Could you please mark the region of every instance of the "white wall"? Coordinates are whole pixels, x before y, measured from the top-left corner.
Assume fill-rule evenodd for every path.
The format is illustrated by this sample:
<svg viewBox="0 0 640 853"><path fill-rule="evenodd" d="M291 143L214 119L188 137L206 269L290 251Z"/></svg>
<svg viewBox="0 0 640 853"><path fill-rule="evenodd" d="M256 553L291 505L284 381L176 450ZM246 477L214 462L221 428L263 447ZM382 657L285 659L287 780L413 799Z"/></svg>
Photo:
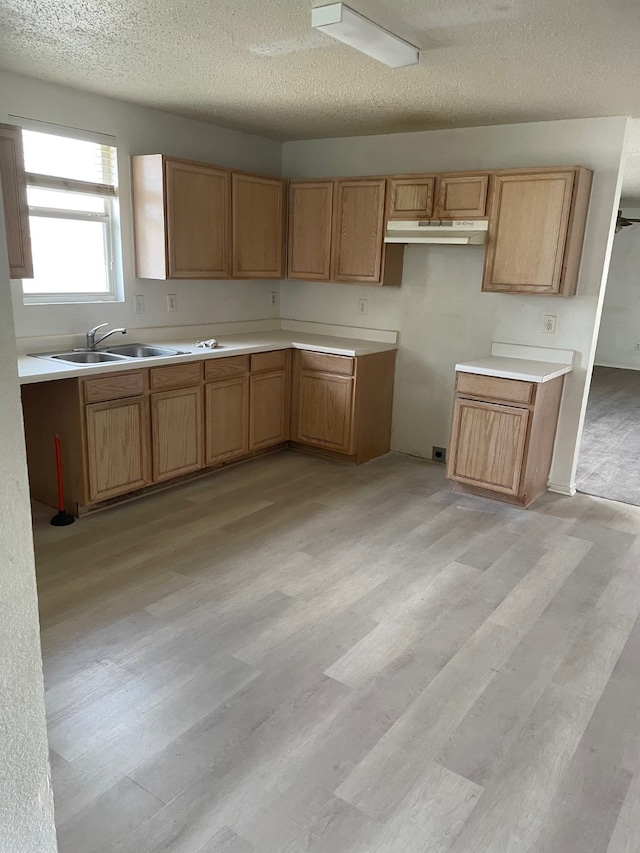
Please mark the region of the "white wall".
<svg viewBox="0 0 640 853"><path fill-rule="evenodd" d="M130 192L130 154L161 153L279 176L281 169L281 144L271 140L173 116L162 112L10 74L0 72L0 122L13 115L115 135L117 140L119 160L120 203L122 226L125 302L116 304L25 306L22 301L20 282L13 282L12 287L16 334L20 337L81 332L100 322L133 328L270 318L277 315L277 307L269 306L269 291L279 289L278 282L211 281L205 282L176 281L170 282L135 279ZM144 295L146 311L141 315L134 314L132 297L136 294ZM166 296L169 292L177 294L178 310L174 314L166 312Z"/></svg>
<svg viewBox="0 0 640 853"><path fill-rule="evenodd" d="M448 440L455 361L488 355L492 340L576 349L575 370L567 379L550 481L561 490L573 489L587 381L591 371L602 287L612 236L612 218L617 205L626 118L606 118L284 143L283 150L283 174L289 177L341 176L579 164L595 170L595 174L578 295L567 299L480 293L483 253L480 247L408 247L405 251L405 272L401 288L286 282L281 285L281 313L282 317L400 329L392 444L394 449L430 458L433 445L445 446ZM541 333L544 313L558 314L557 333L552 337ZM368 315L363 318L356 313L359 298L368 298Z"/></svg>
<svg viewBox="0 0 640 853"><path fill-rule="evenodd" d="M636 369L640 369L640 350L635 349L640 340L640 224L625 227L615 235L595 359L597 365ZM640 208L624 208L623 215L633 218L640 218Z"/></svg>
<svg viewBox="0 0 640 853"><path fill-rule="evenodd" d="M42 671L28 485L9 283L9 273L3 220L0 216L0 398L0 432L2 439L0 446L0 576L0 853L53 853L56 849L45 720Z"/></svg>

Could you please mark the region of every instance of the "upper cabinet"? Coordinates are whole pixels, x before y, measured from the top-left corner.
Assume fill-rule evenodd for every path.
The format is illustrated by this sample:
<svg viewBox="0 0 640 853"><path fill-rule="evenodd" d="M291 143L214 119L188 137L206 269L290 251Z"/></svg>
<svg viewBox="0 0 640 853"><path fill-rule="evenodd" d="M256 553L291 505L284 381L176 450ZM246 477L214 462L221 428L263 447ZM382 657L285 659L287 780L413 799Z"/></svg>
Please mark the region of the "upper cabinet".
<svg viewBox="0 0 640 853"><path fill-rule="evenodd" d="M386 190L386 178L362 179L355 178L311 181L291 181L289 189L288 278L296 279L379 285L400 285L402 276L403 247L399 245L384 245Z"/></svg>
<svg viewBox="0 0 640 853"><path fill-rule="evenodd" d="M451 173L435 175L418 175L388 178L388 219L397 220L445 219L459 219L480 218L485 217L489 184L489 173Z"/></svg>
<svg viewBox="0 0 640 853"><path fill-rule="evenodd" d="M141 155L132 158L133 204L135 234L136 275L141 278L166 279L282 278L284 272L283 256L284 234L284 183L280 180L238 173L216 166L157 155Z"/></svg>
<svg viewBox="0 0 640 853"><path fill-rule="evenodd" d="M494 186L489 214L489 231L482 290L495 292L571 296L576 290L593 172L581 167L564 169L542 169L502 171L494 173Z"/></svg>
<svg viewBox="0 0 640 853"><path fill-rule="evenodd" d="M438 176L436 187L436 207L435 212L436 218L447 219L458 219L481 218L486 215L487 200L489 183L489 173L467 174L446 174Z"/></svg>
<svg viewBox="0 0 640 853"><path fill-rule="evenodd" d="M435 185L435 176L415 176L406 178L390 178L388 182L389 204L388 219L430 219L433 213Z"/></svg>
<svg viewBox="0 0 640 853"><path fill-rule="evenodd" d="M26 179L23 155L21 129L15 126L0 124L0 179L2 190L10 273L11 279L33 278L33 271L26 188Z"/></svg>
<svg viewBox="0 0 640 853"><path fill-rule="evenodd" d="M333 190L333 180L325 181L291 181L289 187L288 271L289 278L306 279L317 281L326 281L330 278Z"/></svg>
<svg viewBox="0 0 640 853"><path fill-rule="evenodd" d="M137 277L157 279L199 279L228 278L230 274L230 173L214 166L155 155L143 155L132 158L136 272Z"/></svg>
<svg viewBox="0 0 640 853"><path fill-rule="evenodd" d="M284 271L285 183L281 180L234 172L232 182L233 235L233 278L283 278Z"/></svg>

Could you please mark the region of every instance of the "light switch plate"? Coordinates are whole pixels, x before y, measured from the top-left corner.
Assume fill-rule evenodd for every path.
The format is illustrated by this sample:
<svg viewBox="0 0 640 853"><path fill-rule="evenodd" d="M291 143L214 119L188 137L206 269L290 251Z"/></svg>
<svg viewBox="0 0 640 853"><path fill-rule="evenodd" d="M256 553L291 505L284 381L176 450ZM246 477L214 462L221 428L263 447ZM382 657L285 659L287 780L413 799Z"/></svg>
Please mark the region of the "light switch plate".
<svg viewBox="0 0 640 853"><path fill-rule="evenodd" d="M134 296L134 310L136 314L141 314L145 312L144 296L140 294Z"/></svg>

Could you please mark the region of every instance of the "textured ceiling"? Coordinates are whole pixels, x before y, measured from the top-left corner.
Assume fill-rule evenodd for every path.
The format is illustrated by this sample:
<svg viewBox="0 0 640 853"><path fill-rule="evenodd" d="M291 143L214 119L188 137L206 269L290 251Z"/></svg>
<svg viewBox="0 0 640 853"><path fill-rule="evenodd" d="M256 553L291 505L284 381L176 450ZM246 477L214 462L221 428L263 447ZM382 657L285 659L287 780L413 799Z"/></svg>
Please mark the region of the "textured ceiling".
<svg viewBox="0 0 640 853"><path fill-rule="evenodd" d="M161 109L282 140L625 114L640 115L640 0L351 0L349 5L423 48L420 66L393 70L310 28L310 8L329 0L170 0L0 0L0 65L4 69L152 106Z"/></svg>

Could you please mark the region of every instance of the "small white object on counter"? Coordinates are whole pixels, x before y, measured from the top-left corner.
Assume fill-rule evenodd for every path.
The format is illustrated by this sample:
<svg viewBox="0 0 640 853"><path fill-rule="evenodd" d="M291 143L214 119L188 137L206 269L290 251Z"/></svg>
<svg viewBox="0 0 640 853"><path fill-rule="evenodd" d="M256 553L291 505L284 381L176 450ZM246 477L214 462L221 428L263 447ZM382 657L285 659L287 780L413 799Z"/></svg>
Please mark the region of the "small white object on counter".
<svg viewBox="0 0 640 853"><path fill-rule="evenodd" d="M471 361L456 364L455 371L539 383L547 382L572 371L574 351L493 342L492 347L492 355Z"/></svg>

